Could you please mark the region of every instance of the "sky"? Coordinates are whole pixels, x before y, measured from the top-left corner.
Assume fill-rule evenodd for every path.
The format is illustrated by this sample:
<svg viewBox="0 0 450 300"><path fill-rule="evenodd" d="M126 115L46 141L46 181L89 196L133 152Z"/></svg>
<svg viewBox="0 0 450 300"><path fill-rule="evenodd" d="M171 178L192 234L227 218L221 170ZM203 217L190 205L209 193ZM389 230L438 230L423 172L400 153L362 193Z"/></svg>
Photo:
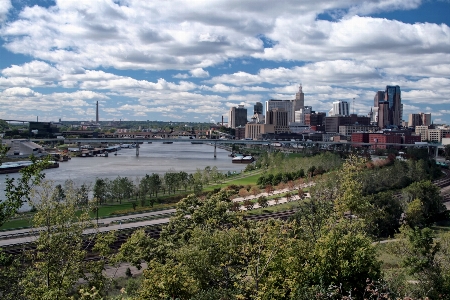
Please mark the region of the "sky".
<svg viewBox="0 0 450 300"><path fill-rule="evenodd" d="M152 120L182 122L219 122L233 106L244 105L252 116L254 103L274 99L294 99L301 83L305 97L305 104L318 112L329 112L334 101L342 100L350 102L350 111L362 115L369 114L376 90L385 90L386 85L400 85L402 95L403 119L407 120L410 113L430 113L435 124L450 123L450 0L189 0L162 0L156 1L128 0L0 0L0 119L54 121L95 120L95 108L98 100L100 120Z"/></svg>

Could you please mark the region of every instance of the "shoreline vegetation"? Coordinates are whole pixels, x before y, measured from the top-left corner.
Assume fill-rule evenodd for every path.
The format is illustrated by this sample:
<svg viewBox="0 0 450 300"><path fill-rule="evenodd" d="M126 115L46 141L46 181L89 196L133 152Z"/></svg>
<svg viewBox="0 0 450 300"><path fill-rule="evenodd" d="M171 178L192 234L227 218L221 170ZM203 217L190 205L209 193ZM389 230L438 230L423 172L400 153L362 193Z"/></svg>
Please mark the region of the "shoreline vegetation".
<svg viewBox="0 0 450 300"><path fill-rule="evenodd" d="M339 156L333 156L327 153L312 157L299 154L291 154L287 156L283 153L279 152L271 157L266 153L261 155L255 163L247 165L246 169L239 173L222 173L215 167L207 167L203 170L197 170L193 175L182 172L167 171L162 177L157 174L148 175L140 179L141 181L147 177L148 181L155 179L153 190L150 186L152 183L148 182L141 185L130 178L118 176L114 181L108 181L99 177L95 183L83 183L78 189L82 203L99 200L99 218L111 216L115 214L132 214L138 211L147 212L174 207L178 201L192 193L201 193L205 195L229 186L246 187L249 191L251 187L257 185L261 186L269 184L275 187L282 182L286 184L295 177L301 178L317 176L325 172L325 170L338 167L341 162ZM0 231L29 227L33 209L29 212L21 213L1 226ZM286 159L295 163L303 159L301 165L308 169L299 168L298 174L293 173L283 178L280 171L283 170L288 174L292 167L282 161ZM64 198L64 186L56 185L56 193L61 200ZM276 178L271 178L266 182L260 183L261 174L275 174ZM115 190L116 194L105 195L108 182L111 190ZM93 192L95 199L88 199L89 190ZM177 187L172 189L167 188L167 184ZM72 186L73 182L67 181L68 186ZM91 213L91 217L95 217L97 213ZM107 196L110 201L106 201ZM101 186L97 187L98 182ZM96 196L96 187L98 191Z"/></svg>

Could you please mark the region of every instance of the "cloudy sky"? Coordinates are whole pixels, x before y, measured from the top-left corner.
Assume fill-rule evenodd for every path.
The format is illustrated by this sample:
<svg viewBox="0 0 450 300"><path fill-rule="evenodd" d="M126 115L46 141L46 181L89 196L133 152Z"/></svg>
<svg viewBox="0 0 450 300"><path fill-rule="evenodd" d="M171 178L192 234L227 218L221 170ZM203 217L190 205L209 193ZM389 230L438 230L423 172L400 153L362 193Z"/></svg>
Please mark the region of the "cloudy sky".
<svg viewBox="0 0 450 300"><path fill-rule="evenodd" d="M189 0L57 0L0 0L0 118L11 119L48 121L95 119L95 102L100 101L100 120L149 120L205 122L211 120L219 121L233 105L244 104L251 115L255 102L271 99L293 99L301 83L305 94L305 103L317 111L330 111L332 101L343 100L356 103L350 110L362 115L369 112L376 91L385 89L386 85L400 85L402 92L403 118L407 120L409 113L430 112L434 123L450 123L450 0Z"/></svg>

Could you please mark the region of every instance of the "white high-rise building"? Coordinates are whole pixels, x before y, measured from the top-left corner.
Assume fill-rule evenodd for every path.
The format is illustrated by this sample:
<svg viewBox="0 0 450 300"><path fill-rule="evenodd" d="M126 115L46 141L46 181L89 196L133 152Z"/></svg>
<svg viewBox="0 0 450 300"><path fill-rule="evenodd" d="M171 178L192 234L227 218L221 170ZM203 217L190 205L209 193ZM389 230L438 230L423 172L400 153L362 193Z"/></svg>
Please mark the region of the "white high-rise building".
<svg viewBox="0 0 450 300"><path fill-rule="evenodd" d="M348 116L350 115L349 110L349 106L348 102L344 101L336 101L334 102L333 103L333 107L329 112L329 116Z"/></svg>
<svg viewBox="0 0 450 300"><path fill-rule="evenodd" d="M307 114L311 114L312 112L312 106L303 106L305 107L299 110L294 112L295 113L295 117L294 122L301 124L305 124L305 115Z"/></svg>

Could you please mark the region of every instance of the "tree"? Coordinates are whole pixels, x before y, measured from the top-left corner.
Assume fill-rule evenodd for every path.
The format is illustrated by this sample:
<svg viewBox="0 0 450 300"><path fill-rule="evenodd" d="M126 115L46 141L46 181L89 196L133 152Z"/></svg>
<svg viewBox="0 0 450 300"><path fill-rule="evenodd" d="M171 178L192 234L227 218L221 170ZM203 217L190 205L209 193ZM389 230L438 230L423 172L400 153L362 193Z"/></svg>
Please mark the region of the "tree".
<svg viewBox="0 0 450 300"><path fill-rule="evenodd" d="M359 214L369 209L370 205L363 196L362 191L361 175L362 169L365 164L365 160L361 158L351 155L345 163L339 173L340 178L338 195L335 201L335 207L338 214L343 216L345 212L349 211L350 213Z"/></svg>
<svg viewBox="0 0 450 300"><path fill-rule="evenodd" d="M247 190L246 188L241 188L239 191L239 196L243 198L245 200L250 194Z"/></svg>
<svg viewBox="0 0 450 300"><path fill-rule="evenodd" d="M272 185L268 184L270 185L266 185L265 190L265 191L268 195L272 194L274 190Z"/></svg>
<svg viewBox="0 0 450 300"><path fill-rule="evenodd" d="M448 160L450 160L450 144L446 145L445 144L444 151L445 159Z"/></svg>
<svg viewBox="0 0 450 300"><path fill-rule="evenodd" d="M425 219L423 211L424 210L423 205L423 204L419 199L416 199L411 202L407 204L407 208L405 213L406 215L406 222L409 226L413 228L416 227L423 227L424 223L425 223Z"/></svg>
<svg viewBox="0 0 450 300"><path fill-rule="evenodd" d="M155 195L156 199L158 196L158 191L160 190L162 183L162 181L159 175L154 173L153 172L150 178L150 181L151 193Z"/></svg>
<svg viewBox="0 0 450 300"><path fill-rule="evenodd" d="M292 199L292 194L289 192L285 194L286 200L287 202L291 202L293 198Z"/></svg>
<svg viewBox="0 0 450 300"><path fill-rule="evenodd" d="M98 178L97 178L95 182L93 190L93 194L94 198L98 199L99 203L101 204L106 202L107 196L107 183L104 179Z"/></svg>
<svg viewBox="0 0 450 300"><path fill-rule="evenodd" d="M256 186L252 186L250 190L251 196L252 194L255 198L258 194L260 194L261 191L259 187L255 185Z"/></svg>
<svg viewBox="0 0 450 300"><path fill-rule="evenodd" d="M89 200L89 194L90 188L87 184L83 184L77 189L77 193L78 205L87 205Z"/></svg>
<svg viewBox="0 0 450 300"><path fill-rule="evenodd" d="M187 190L187 188L189 184L189 177L188 173L187 173L183 171L182 171L180 172L179 173L179 179L180 183L184 188L186 192Z"/></svg>
<svg viewBox="0 0 450 300"><path fill-rule="evenodd" d="M54 198L59 202L64 201L66 197L65 194L65 193L61 185L59 184L55 186L55 190L53 191L54 195Z"/></svg>
<svg viewBox="0 0 450 300"><path fill-rule="evenodd" d="M232 203L230 199L230 193L222 190L206 199L202 199L194 194L189 195L178 202L177 206L177 210L175 214L171 219L168 225L163 228L161 235L162 238L169 241L175 245L190 238L191 231L196 227L205 228L211 228L216 229L238 223L239 218L234 212L230 211Z"/></svg>
<svg viewBox="0 0 450 300"><path fill-rule="evenodd" d="M21 176L16 179L7 177L5 182L6 186L5 191L5 199L0 201L0 226L17 213L24 203L30 200L30 192L32 188L40 183L44 179L45 175L42 171L49 165L49 159L39 160L35 157L31 155L32 164L20 170Z"/></svg>
<svg viewBox="0 0 450 300"><path fill-rule="evenodd" d="M449 291L450 283L448 276L443 273L443 269L442 260L438 260L438 253L441 247L439 242L435 241L435 236L433 232L430 228L412 228L408 226L403 226L396 240L389 249L394 253L398 255L402 258L402 264L407 270L410 276L417 282L410 285L411 296L418 298L430 297L430 299L447 299L450 295Z"/></svg>
<svg viewBox="0 0 450 300"><path fill-rule="evenodd" d="M249 210L253 209L254 205L254 203L250 200L248 199L243 202L243 206L248 210Z"/></svg>
<svg viewBox="0 0 450 300"><path fill-rule="evenodd" d="M258 199L258 203L260 206L260 207L264 208L268 207L268 201L267 197L263 196L260 196Z"/></svg>
<svg viewBox="0 0 450 300"><path fill-rule="evenodd" d="M172 260L168 260L163 264L153 260L149 264L148 269L144 271L143 278L142 287L139 293L138 299L188 299L198 292L197 282L190 275L186 267L179 263L177 263Z"/></svg>
<svg viewBox="0 0 450 300"><path fill-rule="evenodd" d="M29 266L20 284L23 288L23 295L30 299L66 299L74 292L74 288L79 279L85 277L86 261L85 262L86 252L83 245L84 239L83 230L94 226L89 216L89 209L84 209L78 215L77 199L76 192L67 190L65 202L55 201L52 184L48 182L43 182L39 189L33 190L33 197L32 204L38 210L33 217L33 226L36 230L36 250L28 252L26 256Z"/></svg>
<svg viewBox="0 0 450 300"><path fill-rule="evenodd" d="M313 261L311 271L313 275L313 283L327 286L332 285L341 286L342 291L361 297L365 290L365 278L378 279L380 275L380 263L377 259L377 254L370 238L365 235L359 222L351 222L345 219L341 219L339 223L323 228L327 231L318 239L313 251Z"/></svg>
<svg viewBox="0 0 450 300"><path fill-rule="evenodd" d="M393 236L398 230L400 226L400 220L403 210L399 197L396 197L392 191L382 192L366 196L365 196L369 202L372 208L361 214L361 217L365 219L367 225L366 230L377 237L384 237Z"/></svg>
<svg viewBox="0 0 450 300"><path fill-rule="evenodd" d="M407 204L417 199L422 203L422 210L424 221L424 225L433 223L439 219L441 213L446 210L444 205L442 202L442 196L440 195L440 191L438 187L429 181L422 181L420 182L415 182L413 183L402 191L403 200L405 204Z"/></svg>

